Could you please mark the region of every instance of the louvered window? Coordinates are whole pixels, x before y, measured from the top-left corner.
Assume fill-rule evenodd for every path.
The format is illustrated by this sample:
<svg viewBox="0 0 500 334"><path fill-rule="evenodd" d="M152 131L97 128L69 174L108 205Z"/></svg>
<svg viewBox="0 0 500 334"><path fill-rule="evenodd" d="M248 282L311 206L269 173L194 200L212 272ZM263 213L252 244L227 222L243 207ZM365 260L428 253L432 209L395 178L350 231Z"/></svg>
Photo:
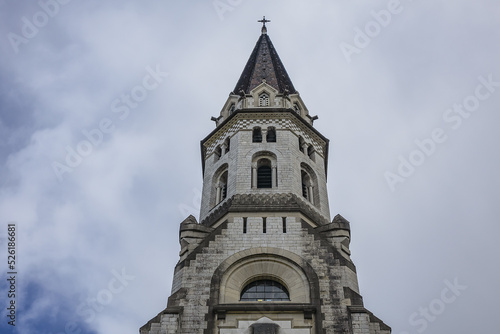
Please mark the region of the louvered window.
<svg viewBox="0 0 500 334"><path fill-rule="evenodd" d="M262 166L258 168L257 173L257 188L272 188L272 170L270 166Z"/></svg>
<svg viewBox="0 0 500 334"><path fill-rule="evenodd" d="M252 143L253 142L262 142L262 132L260 127L257 127L253 129Z"/></svg>
<svg viewBox="0 0 500 334"><path fill-rule="evenodd" d="M264 107L269 106L269 95L266 93L261 93L263 94L259 95L259 106Z"/></svg>
<svg viewBox="0 0 500 334"><path fill-rule="evenodd" d="M305 198L309 197L307 196L308 194L308 189L305 183L304 184L304 180L303 179L302 186L302 194L304 198Z"/></svg>

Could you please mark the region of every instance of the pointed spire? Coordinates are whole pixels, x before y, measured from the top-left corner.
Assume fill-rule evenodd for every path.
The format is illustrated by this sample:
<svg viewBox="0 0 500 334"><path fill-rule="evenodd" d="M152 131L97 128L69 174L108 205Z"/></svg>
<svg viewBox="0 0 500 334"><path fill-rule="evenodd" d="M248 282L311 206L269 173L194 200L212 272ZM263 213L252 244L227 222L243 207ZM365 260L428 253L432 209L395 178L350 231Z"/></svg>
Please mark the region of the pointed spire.
<svg viewBox="0 0 500 334"><path fill-rule="evenodd" d="M264 24L271 21L264 18L257 22L263 23L262 29L262 33L258 40L242 73L232 93L237 94L248 93L263 82L265 82L279 91L279 93L297 93L267 33L267 28Z"/></svg>

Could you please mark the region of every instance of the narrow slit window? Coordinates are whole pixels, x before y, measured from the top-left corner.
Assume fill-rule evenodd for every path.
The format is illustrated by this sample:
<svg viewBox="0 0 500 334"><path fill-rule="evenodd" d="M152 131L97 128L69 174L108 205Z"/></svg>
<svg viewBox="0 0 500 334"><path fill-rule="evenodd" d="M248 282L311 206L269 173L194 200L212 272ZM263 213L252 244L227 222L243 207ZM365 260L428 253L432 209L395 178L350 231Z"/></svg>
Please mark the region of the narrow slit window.
<svg viewBox="0 0 500 334"><path fill-rule="evenodd" d="M228 153L230 150L230 137L228 137L225 141L225 153Z"/></svg>
<svg viewBox="0 0 500 334"><path fill-rule="evenodd" d="M286 233L287 231L286 221L286 217L282 217L282 223L283 233Z"/></svg>
<svg viewBox="0 0 500 334"><path fill-rule="evenodd" d="M263 233L267 233L267 226L266 217L263 217Z"/></svg>
<svg viewBox="0 0 500 334"><path fill-rule="evenodd" d="M245 217L243 217L243 233L246 234L247 232L247 218Z"/></svg>

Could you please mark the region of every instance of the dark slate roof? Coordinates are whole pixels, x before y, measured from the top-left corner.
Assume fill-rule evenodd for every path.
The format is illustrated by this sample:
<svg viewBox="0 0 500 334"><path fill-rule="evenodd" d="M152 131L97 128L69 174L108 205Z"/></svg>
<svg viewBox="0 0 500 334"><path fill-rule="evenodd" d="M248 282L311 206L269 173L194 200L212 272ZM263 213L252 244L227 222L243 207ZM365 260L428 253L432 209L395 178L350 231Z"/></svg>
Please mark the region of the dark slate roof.
<svg viewBox="0 0 500 334"><path fill-rule="evenodd" d="M281 93L285 93L286 89L290 94L297 93L277 53L268 35L263 33L258 40L254 49L232 93L235 94L239 94L243 90L246 94L262 83L262 79L266 79L266 83L277 89Z"/></svg>

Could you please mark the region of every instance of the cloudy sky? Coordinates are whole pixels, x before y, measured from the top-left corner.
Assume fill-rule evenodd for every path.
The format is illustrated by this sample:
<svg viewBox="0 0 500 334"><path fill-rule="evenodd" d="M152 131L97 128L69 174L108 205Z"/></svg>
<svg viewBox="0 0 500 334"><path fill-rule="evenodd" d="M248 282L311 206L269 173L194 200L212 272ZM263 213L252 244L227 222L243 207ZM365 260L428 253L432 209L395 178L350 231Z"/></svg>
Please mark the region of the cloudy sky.
<svg viewBox="0 0 500 334"><path fill-rule="evenodd" d="M271 38L291 78L312 115L320 116L314 126L330 140L329 193L332 216L339 213L352 223L352 251L366 307L392 327L394 333L491 333L497 330L500 271L498 255L500 176L499 124L500 88L500 4L496 1L437 0L263 1L238 0L156 1L0 0L0 277L7 276L7 224L17 224L16 289L17 316L15 330L7 324L7 280L0 281L1 333L133 333L165 307L171 284L173 268L178 259L178 225L189 213L198 216L202 181L199 142L215 127L209 117L217 115L235 84L259 36L261 26L256 21L266 15Z"/></svg>

